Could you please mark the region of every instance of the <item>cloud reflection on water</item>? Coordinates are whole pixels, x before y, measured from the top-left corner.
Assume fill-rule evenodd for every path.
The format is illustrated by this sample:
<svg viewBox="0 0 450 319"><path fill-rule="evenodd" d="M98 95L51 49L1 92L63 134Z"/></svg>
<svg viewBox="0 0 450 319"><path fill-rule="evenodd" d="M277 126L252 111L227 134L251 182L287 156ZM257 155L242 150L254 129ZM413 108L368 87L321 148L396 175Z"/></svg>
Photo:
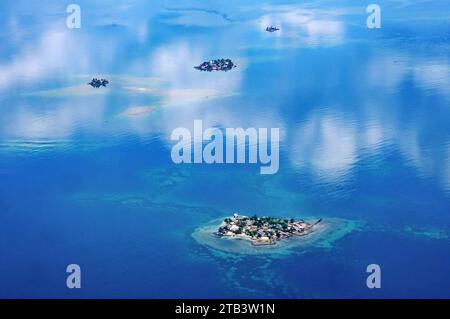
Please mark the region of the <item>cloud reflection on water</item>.
<svg viewBox="0 0 450 319"><path fill-rule="evenodd" d="M294 123L280 109L253 109L239 113L227 109L225 99L231 97L244 108L250 98L244 92L254 76L251 53L246 50L255 46L270 50L290 47L305 50L318 46L344 46L350 41L346 16L355 12L352 6L335 9L321 8L320 4L303 5L265 6L246 20L238 19L244 15L234 6L230 15L238 17L231 20L208 10L193 15L191 10L180 11L167 18L171 11L160 8L152 10L146 18L134 21L124 18L112 18L107 13L92 18L97 22L75 34L52 24L31 39L17 44L15 52L7 57L3 55L0 64L0 92L8 98L8 91L25 82L25 89L20 92L20 103L1 112L8 112L1 121L0 140L21 140L58 139L69 141L81 130L114 136L125 132L145 137L150 134L162 136L166 143L173 127L190 125L195 118L202 118L207 126L235 127L239 125L267 127L282 126L286 141L283 149L296 169L311 168L328 183L349 179L363 152L382 156L384 146L394 147L424 175L438 178L446 189L450 190L450 149L448 136L437 136L437 144L431 150L421 137L426 129L420 121L409 120L407 113L389 117L397 101L389 98L390 105L378 105L369 97L360 97L364 105L353 111L358 116L352 117L350 111L332 112L313 111L302 115L301 121ZM443 53L419 55L407 49L381 50L369 60L364 74L357 74L359 81L370 90L375 89L381 97L399 93L406 82L412 81L416 90L425 95L448 101L450 97L450 63ZM200 73L192 67L208 59L220 57L223 53L233 52L238 68L230 72ZM111 70L112 86L111 90L95 91L76 83L85 82L83 75ZM34 108L43 102L42 98L59 99L52 107ZM120 114L129 114L112 126L105 126L104 122ZM263 31L267 25L281 26L281 32L269 35ZM160 34L152 29L153 19L163 19L165 26L158 26ZM41 83L54 80L63 87L40 87ZM21 30L19 22L10 19L10 30ZM187 32L178 32L168 29L188 27ZM117 96L125 104L117 106L113 101ZM182 106L182 110L169 110L168 106ZM87 106L85 97L92 94L93 99ZM121 25L115 29L108 24L115 21ZM40 99L34 100L30 93L37 93ZM152 117L155 109L160 109L161 113ZM131 8L122 8L127 16ZM145 119L139 119L140 115L146 115ZM371 112L365 114L366 106ZM225 12L223 7L218 12Z"/></svg>

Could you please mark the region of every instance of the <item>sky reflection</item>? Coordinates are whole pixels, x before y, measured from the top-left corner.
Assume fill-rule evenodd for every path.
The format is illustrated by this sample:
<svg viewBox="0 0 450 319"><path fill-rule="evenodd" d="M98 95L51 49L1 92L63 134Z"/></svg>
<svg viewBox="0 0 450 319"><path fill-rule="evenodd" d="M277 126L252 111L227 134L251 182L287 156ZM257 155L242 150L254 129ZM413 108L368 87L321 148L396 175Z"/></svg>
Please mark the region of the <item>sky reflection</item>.
<svg viewBox="0 0 450 319"><path fill-rule="evenodd" d="M149 4L143 1L131 1L112 7L102 0L95 3L80 1L84 9L82 30L66 30L65 25L65 7L50 1L45 2L45 6L18 1L1 4L2 27L0 33L3 44L0 59L0 141L12 151L10 141L55 140L74 141L77 135L107 136L112 139L125 134L143 137L158 136L170 147L168 137L174 128L180 126L191 127L193 119L202 118L206 125L226 127L249 126L282 128L283 144L282 151L296 170L309 169L329 183L351 178L359 160L366 155L384 157L387 151L398 151L420 174L437 179L448 193L450 185L450 145L449 132L450 64L447 48L440 37L448 27L437 12L434 26L424 34L420 32L414 36L427 45L427 50L414 50L400 37L382 29L375 40L365 27L365 7L350 1L337 1L333 8L321 1L302 4L266 5L257 10L249 4L242 7L238 2L210 5L192 1L180 2L176 8L160 3ZM386 6L393 9L393 27L405 27L409 37L414 27L405 22L405 17L415 18L401 11L414 12L417 1L384 1ZM192 69L195 64L217 57L230 57L239 67L228 73L202 73ZM104 75L111 79L111 88L95 92L85 85L91 77ZM263 32L266 25L279 25L282 31L273 35ZM268 67L276 70L274 74L267 74ZM443 114L436 120L434 113Z"/></svg>

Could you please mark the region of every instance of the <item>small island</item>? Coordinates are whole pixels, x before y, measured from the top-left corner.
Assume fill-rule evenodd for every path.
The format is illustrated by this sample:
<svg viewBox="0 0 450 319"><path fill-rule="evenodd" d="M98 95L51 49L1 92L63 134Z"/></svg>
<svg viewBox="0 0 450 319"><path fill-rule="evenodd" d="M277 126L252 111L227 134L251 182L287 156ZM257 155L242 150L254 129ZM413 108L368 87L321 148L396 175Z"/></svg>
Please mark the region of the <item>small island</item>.
<svg viewBox="0 0 450 319"><path fill-rule="evenodd" d="M297 215L293 218L265 217L254 216L250 217L235 214L231 217L225 216L214 219L196 228L191 235L198 243L213 249L218 255L225 253L251 255L269 254L273 256L282 256L293 253L303 253L308 250L317 248L330 249L341 239L351 233L362 229L364 223L358 220L351 220L327 216L326 220L312 215Z"/></svg>
<svg viewBox="0 0 450 319"><path fill-rule="evenodd" d="M212 72L213 71L224 71L226 72L236 67L236 65L229 59L218 59L216 60L212 60L208 62L203 62L201 65L193 67L196 69L202 71Z"/></svg>
<svg viewBox="0 0 450 319"><path fill-rule="evenodd" d="M105 79L101 79L93 78L91 82L87 83L89 85L93 87L94 88L106 87L109 83L109 81Z"/></svg>
<svg viewBox="0 0 450 319"><path fill-rule="evenodd" d="M267 26L266 31L272 33L280 30L280 29L276 27L271 26L269 27L268 28Z"/></svg>
<svg viewBox="0 0 450 319"><path fill-rule="evenodd" d="M309 234L314 231L314 227L322 221L322 219L320 219L314 223L309 223L301 219L289 219L273 217L259 217L255 215L251 217L249 217L237 214L233 214L233 216L224 219L217 232L216 235L220 237L227 237L250 240L253 246L274 245L279 241L294 236L304 236Z"/></svg>

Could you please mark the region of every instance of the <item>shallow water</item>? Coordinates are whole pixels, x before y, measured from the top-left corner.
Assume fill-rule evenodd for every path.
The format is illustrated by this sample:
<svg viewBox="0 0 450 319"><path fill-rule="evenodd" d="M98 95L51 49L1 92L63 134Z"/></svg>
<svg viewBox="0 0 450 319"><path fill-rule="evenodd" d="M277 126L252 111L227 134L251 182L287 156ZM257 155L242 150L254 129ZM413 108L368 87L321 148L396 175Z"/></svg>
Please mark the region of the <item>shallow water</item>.
<svg viewBox="0 0 450 319"><path fill-rule="evenodd" d="M66 29L66 4L56 1L31 2L21 0L0 2L0 297L360 297L450 297L450 215L450 74L448 1L381 1L383 25L379 31L366 28L366 3L351 0L276 3L255 1L231 1L206 4L202 1L148 2L77 1L82 9L82 29ZM359 221L365 226L329 242L328 247L312 247L276 258L269 255L253 256L222 254L201 245L190 236L197 228L212 220L237 211L245 215L310 216ZM205 127L279 127L281 132L280 169L276 175L259 175L259 165L175 165L170 158L172 130L178 127L192 128L195 119L202 119ZM229 72L198 72L192 66L221 57L230 58L239 66ZM65 287L67 264L78 263L83 270L82 290L69 290ZM366 287L366 266L375 263L382 268L382 289L370 290ZM109 78L109 87L96 90L86 85L94 76ZM281 26L281 32L272 34L263 31L267 24Z"/></svg>

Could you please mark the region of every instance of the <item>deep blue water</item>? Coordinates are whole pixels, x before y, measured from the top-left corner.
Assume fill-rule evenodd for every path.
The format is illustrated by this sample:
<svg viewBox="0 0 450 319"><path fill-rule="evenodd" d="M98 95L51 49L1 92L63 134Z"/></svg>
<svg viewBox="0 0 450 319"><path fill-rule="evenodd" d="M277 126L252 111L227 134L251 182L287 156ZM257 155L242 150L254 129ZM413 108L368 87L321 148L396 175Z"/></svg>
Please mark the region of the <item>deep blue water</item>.
<svg viewBox="0 0 450 319"><path fill-rule="evenodd" d="M448 1L377 1L382 8L382 29L367 29L365 1L265 1L215 1L206 4L202 1L117 1L117 6L108 1L77 1L82 10L82 29L66 28L66 2L46 1L35 3L19 0L0 3L0 297L98 297L129 298L196 297L379 298L383 297L450 298L450 26ZM249 215L318 216L359 221L363 226L325 247L302 248L282 257L233 255L214 251L196 242L190 235L198 226L236 211ZM276 175L259 175L259 165L177 165L172 162L170 133L177 127L192 128L195 119L201 119L206 127L281 128L280 169ZM231 58L239 66L230 72L203 73L192 68L204 61L220 57ZM82 289L70 290L66 287L66 265L76 263L82 268ZM382 267L382 289L371 290L366 287L366 266L375 263ZM112 85L95 91L85 84L94 76L107 77ZM273 35L263 30L270 23L282 29Z"/></svg>

